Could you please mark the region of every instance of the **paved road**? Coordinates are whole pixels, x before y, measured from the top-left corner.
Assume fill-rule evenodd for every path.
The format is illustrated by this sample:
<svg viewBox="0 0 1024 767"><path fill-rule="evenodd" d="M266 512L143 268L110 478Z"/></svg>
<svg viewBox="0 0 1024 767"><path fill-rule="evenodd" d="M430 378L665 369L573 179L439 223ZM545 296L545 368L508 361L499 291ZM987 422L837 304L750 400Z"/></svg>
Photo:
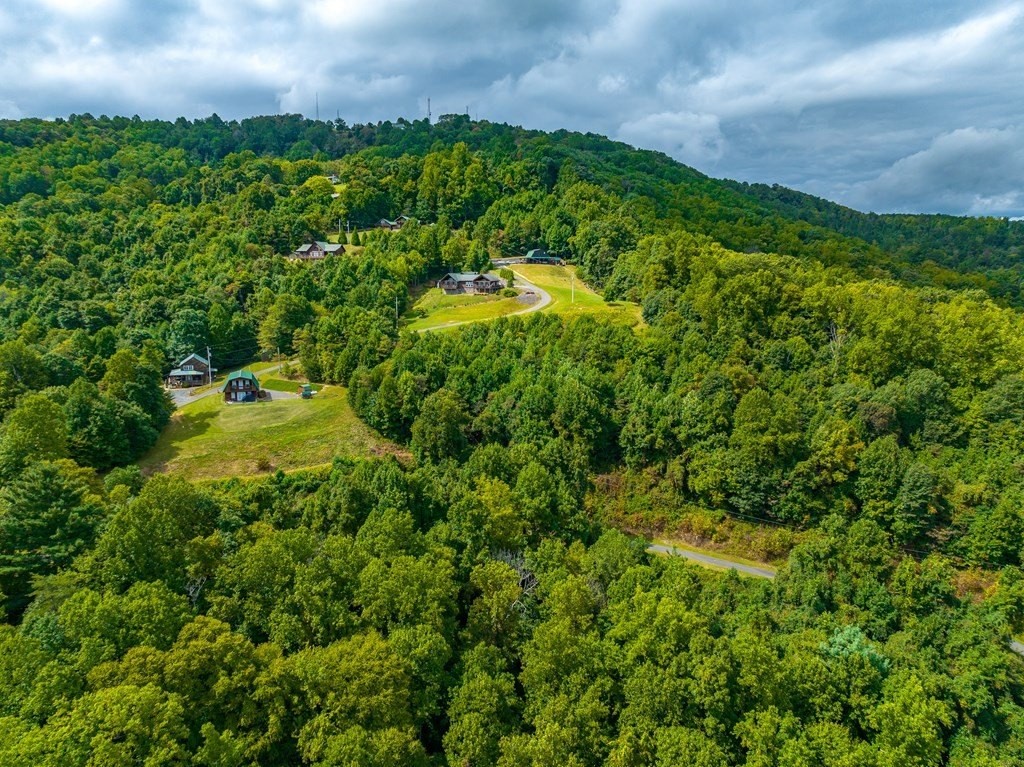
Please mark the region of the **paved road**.
<svg viewBox="0 0 1024 767"><path fill-rule="evenodd" d="M648 546L648 552L662 553L682 557L703 564L726 569L734 569L740 572L751 576L770 579L774 579L776 574L774 569L766 567L758 567L735 562L708 554L691 551L686 549L658 544L652 544Z"/></svg>
<svg viewBox="0 0 1024 767"><path fill-rule="evenodd" d="M516 277L515 287L531 291L539 295L540 300L530 305L523 310L516 312L509 316L515 316L539 311L548 306L552 301L551 295L545 290L535 285L520 274L512 270Z"/></svg>

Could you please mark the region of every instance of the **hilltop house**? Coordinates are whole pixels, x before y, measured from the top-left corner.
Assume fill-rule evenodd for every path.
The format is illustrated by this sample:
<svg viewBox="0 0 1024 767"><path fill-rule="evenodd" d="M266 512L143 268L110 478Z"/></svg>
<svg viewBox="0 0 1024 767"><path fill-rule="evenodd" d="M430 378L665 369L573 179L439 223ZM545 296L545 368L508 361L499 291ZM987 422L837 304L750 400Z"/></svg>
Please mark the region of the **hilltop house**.
<svg viewBox="0 0 1024 767"><path fill-rule="evenodd" d="M533 249L527 252L525 259L525 263L530 264L540 264L563 265L564 261L560 257L549 255L544 249Z"/></svg>
<svg viewBox="0 0 1024 767"><path fill-rule="evenodd" d="M500 277L492 273L483 273L469 272L467 273L448 273L438 281L437 286L447 294L467 293L472 294L493 294L506 286L506 282Z"/></svg>
<svg viewBox="0 0 1024 767"><path fill-rule="evenodd" d="M404 215L400 215L394 221L384 218L379 221L379 227L383 229L392 230L392 231L401 229L404 225L412 220L409 216Z"/></svg>
<svg viewBox="0 0 1024 767"><path fill-rule="evenodd" d="M197 354L193 353L179 361L176 366L168 375L166 381L168 386L175 388L183 388L197 386L208 380L211 372L209 361Z"/></svg>
<svg viewBox="0 0 1024 767"><path fill-rule="evenodd" d="M321 260L328 255L345 253L344 245L339 243L331 243L320 241L315 241L301 245L289 255L289 259L294 260Z"/></svg>
<svg viewBox="0 0 1024 767"><path fill-rule="evenodd" d="M220 390L224 395L224 402L253 402L264 396L257 378L249 369L231 372Z"/></svg>

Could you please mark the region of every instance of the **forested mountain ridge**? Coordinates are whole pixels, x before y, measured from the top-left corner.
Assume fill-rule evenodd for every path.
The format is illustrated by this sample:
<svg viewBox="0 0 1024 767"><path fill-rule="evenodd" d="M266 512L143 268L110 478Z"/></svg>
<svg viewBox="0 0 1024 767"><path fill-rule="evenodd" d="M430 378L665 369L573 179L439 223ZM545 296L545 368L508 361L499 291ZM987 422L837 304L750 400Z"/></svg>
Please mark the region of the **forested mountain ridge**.
<svg viewBox="0 0 1024 767"><path fill-rule="evenodd" d="M350 127L294 117L164 122L86 117L0 123L0 585L9 625L0 627L0 763L15 765L496 765L500 767L632 765L996 765L1024 763L1024 665L1007 644L1023 628L1024 320L1016 308L1014 223L950 221L998 255L999 274L916 264L940 239L924 237L914 253L880 245L923 222L886 219L886 233L850 235L865 219L787 192L745 189L597 136L529 131L459 118ZM353 408L373 428L410 446L414 459L337 460L329 468L194 485L173 476L143 477L133 465L171 414L160 378L181 355L210 347L219 366L245 363L266 349L296 354L311 379L346 385ZM509 318L433 334L403 332L400 318L417 286L450 269L481 269L493 258L539 246L569 258L607 298L640 302L646 324L635 329L594 316ZM606 528L610 518L713 532L727 516L769 524L764 546L788 559L774 583L748 581L645 555L643 543ZM361 225L360 246L315 264L283 259L300 242L328 237L347 221ZM396 232L364 228L402 212L417 219ZM940 234L947 219L922 219Z"/></svg>

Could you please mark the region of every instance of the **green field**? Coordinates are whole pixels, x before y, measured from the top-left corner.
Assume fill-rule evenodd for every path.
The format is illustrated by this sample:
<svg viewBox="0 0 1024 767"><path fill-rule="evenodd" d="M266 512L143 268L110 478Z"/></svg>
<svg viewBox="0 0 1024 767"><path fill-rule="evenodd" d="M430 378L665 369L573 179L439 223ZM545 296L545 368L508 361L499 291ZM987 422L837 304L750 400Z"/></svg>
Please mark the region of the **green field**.
<svg viewBox="0 0 1024 767"><path fill-rule="evenodd" d="M463 323L493 319L527 309L528 305L519 302L513 298L504 298L497 296L462 294L446 295L438 288L431 288L414 305L411 319L405 328L416 331L431 330Z"/></svg>
<svg viewBox="0 0 1024 767"><path fill-rule="evenodd" d="M575 266L553 266L529 264L518 264L513 269L514 273L548 292L552 298L552 303L542 311L567 315L593 314L634 325L642 324L639 305L626 302L606 302L604 298L585 285L578 277Z"/></svg>
<svg viewBox="0 0 1024 767"><path fill-rule="evenodd" d="M376 434L358 419L349 406L345 390L339 387L327 387L310 400L295 399L228 405L217 394L191 402L176 413L154 447L139 463L145 472L173 472L190 479L208 479L259 474L323 464L337 456L362 457L389 453L402 454L401 449Z"/></svg>
<svg viewBox="0 0 1024 767"><path fill-rule="evenodd" d="M266 390L291 393L296 393L299 388L304 382L290 380L277 378L262 379L260 383L262 388ZM312 390L318 392L324 387L320 384L312 384Z"/></svg>

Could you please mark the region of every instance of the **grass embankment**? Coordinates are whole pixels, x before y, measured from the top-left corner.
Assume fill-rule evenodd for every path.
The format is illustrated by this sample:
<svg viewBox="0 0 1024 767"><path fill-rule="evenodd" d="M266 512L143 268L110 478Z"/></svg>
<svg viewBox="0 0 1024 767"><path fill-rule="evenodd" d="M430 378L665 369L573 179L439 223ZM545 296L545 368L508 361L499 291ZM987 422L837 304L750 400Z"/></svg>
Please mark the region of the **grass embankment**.
<svg viewBox="0 0 1024 767"><path fill-rule="evenodd" d="M260 381L261 387L266 390L291 393L297 393L301 386L307 382L275 378L267 378ZM312 391L319 392L324 388L321 384L311 384Z"/></svg>
<svg viewBox="0 0 1024 767"><path fill-rule="evenodd" d="M514 273L548 292L552 298L552 303L542 311L566 315L590 314L616 321L621 321L635 326L643 324L639 305L626 302L608 302L600 295L587 286L579 277L575 266L553 266L529 264L518 264L513 269Z"/></svg>
<svg viewBox="0 0 1024 767"><path fill-rule="evenodd" d="M173 472L194 480L263 474L278 470L289 470L327 463L336 456L363 457L388 453L403 454L400 448L377 435L357 418L348 403L345 390L339 387L327 387L310 400L284 399L276 401L226 405L220 396L213 395L191 402L176 413L154 447L139 463L145 472ZM296 384L287 381L293 392Z"/></svg>
<svg viewBox="0 0 1024 767"><path fill-rule="evenodd" d="M464 323L493 319L527 309L529 305L521 303L514 298L505 298L498 296L466 294L446 295L438 288L430 288L413 306L412 317L405 327L410 330L420 331L431 330Z"/></svg>

